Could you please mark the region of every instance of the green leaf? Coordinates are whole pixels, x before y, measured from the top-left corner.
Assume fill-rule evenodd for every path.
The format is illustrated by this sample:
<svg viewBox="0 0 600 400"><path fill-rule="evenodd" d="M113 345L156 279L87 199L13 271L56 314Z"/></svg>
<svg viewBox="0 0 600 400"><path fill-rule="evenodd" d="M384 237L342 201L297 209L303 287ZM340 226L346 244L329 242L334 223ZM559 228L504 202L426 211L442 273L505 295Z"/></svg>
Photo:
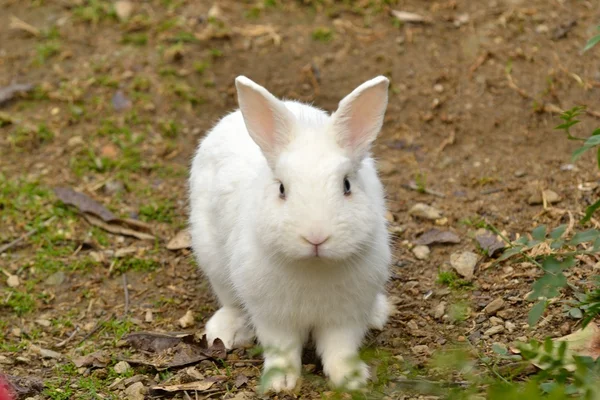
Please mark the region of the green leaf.
<svg viewBox="0 0 600 400"><path fill-rule="evenodd" d="M554 129L559 130L566 130L580 122L579 120L567 120L567 121L561 124L556 126Z"/></svg>
<svg viewBox="0 0 600 400"><path fill-rule="evenodd" d="M600 251L600 237L598 237L595 241L593 245L592 251L596 251L594 252Z"/></svg>
<svg viewBox="0 0 600 400"><path fill-rule="evenodd" d="M498 260L501 261L505 260L513 256L514 255L518 254L523 250L523 246L514 246L516 247L512 247L504 251L504 253L500 256Z"/></svg>
<svg viewBox="0 0 600 400"><path fill-rule="evenodd" d="M570 245L577 245L585 242L589 242L593 241L600 236L600 231L595 229L591 229L586 231L576 233L573 237L569 242ZM600 205L600 200L591 206L587 208L594 207L596 208L591 212L593 213ZM587 209L586 211L586 218L587 216ZM591 214L590 217L591 219Z"/></svg>
<svg viewBox="0 0 600 400"><path fill-rule="evenodd" d="M573 163L574 162L581 157L584 153L592 148L593 147L583 146L573 151L571 159Z"/></svg>
<svg viewBox="0 0 600 400"><path fill-rule="evenodd" d="M593 135L589 137L584 144L584 146L594 147L595 146L600 145L600 135Z"/></svg>
<svg viewBox="0 0 600 400"><path fill-rule="evenodd" d="M582 51L584 53L591 49L592 48L599 43L600 43L600 35L597 35L588 40L588 41Z"/></svg>
<svg viewBox="0 0 600 400"><path fill-rule="evenodd" d="M599 209L600 209L600 200L597 201L591 205L586 208L586 212L584 217L581 221L581 223L585 223L589 221L592 217L593 214Z"/></svg>
<svg viewBox="0 0 600 400"><path fill-rule="evenodd" d="M583 316L581 309L577 308L574 307L569 310L569 316L575 319L581 319Z"/></svg>
<svg viewBox="0 0 600 400"><path fill-rule="evenodd" d="M543 260L542 267L547 273L556 274L554 273L559 273L562 269L561 262L557 260L554 256L550 256Z"/></svg>
<svg viewBox="0 0 600 400"><path fill-rule="evenodd" d="M556 250L562 248L565 242L564 240L555 240L550 244L550 248L554 250Z"/></svg>
<svg viewBox="0 0 600 400"><path fill-rule="evenodd" d="M598 147L597 152L597 161L598 169L600 169L600 147Z"/></svg>
<svg viewBox="0 0 600 400"><path fill-rule="evenodd" d="M531 232L533 239L541 241L544 240L545 236L546 236L547 228L545 225L541 225L537 227Z"/></svg>
<svg viewBox="0 0 600 400"><path fill-rule="evenodd" d="M567 224L563 224L554 229L550 232L550 237L553 239L558 239L563 235L567 228Z"/></svg>
<svg viewBox="0 0 600 400"><path fill-rule="evenodd" d="M535 304L529 312L528 317L528 323L530 327L534 326L539 320L542 316L546 308L546 302L547 301L543 300Z"/></svg>

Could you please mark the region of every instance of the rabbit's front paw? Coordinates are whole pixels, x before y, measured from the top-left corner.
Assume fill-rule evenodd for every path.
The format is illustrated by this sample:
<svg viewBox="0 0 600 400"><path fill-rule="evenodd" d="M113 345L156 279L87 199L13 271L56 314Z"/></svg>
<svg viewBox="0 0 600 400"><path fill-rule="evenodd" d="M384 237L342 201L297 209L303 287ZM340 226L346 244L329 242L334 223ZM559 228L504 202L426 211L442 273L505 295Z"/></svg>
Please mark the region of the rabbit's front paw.
<svg viewBox="0 0 600 400"><path fill-rule="evenodd" d="M369 377L368 366L363 362L357 359L351 358L352 359L339 360L331 362L324 366L324 371L329 377L334 386L351 390L359 389L365 385Z"/></svg>
<svg viewBox="0 0 600 400"><path fill-rule="evenodd" d="M265 362L265 369L261 379L261 385L263 393L270 392L293 391L297 384L300 376L300 370L292 365L293 363L287 360L283 357L277 357L274 359L267 359Z"/></svg>
<svg viewBox="0 0 600 400"><path fill-rule="evenodd" d="M206 333L209 346L213 343L215 339L219 338L224 344L225 348L230 349L251 344L254 338L254 334L248 323L247 319L241 311L232 307L221 307L210 319L206 325Z"/></svg>

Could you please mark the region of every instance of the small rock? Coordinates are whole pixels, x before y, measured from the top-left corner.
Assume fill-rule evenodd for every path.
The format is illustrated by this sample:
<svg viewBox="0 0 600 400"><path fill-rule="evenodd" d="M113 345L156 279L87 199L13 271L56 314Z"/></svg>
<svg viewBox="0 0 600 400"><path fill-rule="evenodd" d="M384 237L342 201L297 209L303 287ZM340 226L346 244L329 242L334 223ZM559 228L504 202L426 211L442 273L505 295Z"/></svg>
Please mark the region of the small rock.
<svg viewBox="0 0 600 400"><path fill-rule="evenodd" d="M434 228L427 231L420 236L415 240L415 244L420 245L443 244L455 244L460 243L460 239L457 234L451 231L447 230L441 230Z"/></svg>
<svg viewBox="0 0 600 400"><path fill-rule="evenodd" d="M147 310L145 314L145 322L150 323L154 322L153 321L153 314L152 310Z"/></svg>
<svg viewBox="0 0 600 400"><path fill-rule="evenodd" d="M124 361L121 361L114 365L114 371L118 374L124 374L130 370L131 368L130 364L128 362Z"/></svg>
<svg viewBox="0 0 600 400"><path fill-rule="evenodd" d="M527 172L523 170L518 170L514 172L514 176L519 178L523 177L527 175Z"/></svg>
<svg viewBox="0 0 600 400"><path fill-rule="evenodd" d="M15 288L19 286L20 285L20 281L18 276L16 275L12 275L11 273L7 279L7 285L12 288Z"/></svg>
<svg viewBox="0 0 600 400"><path fill-rule="evenodd" d="M516 325L510 321L506 321L505 323L505 327L506 329L509 333L513 333L515 331L516 327Z"/></svg>
<svg viewBox="0 0 600 400"><path fill-rule="evenodd" d="M486 252L488 257L493 257L495 253L505 248L504 242L499 238L492 232L484 228L479 228L475 234L475 238L482 250Z"/></svg>
<svg viewBox="0 0 600 400"><path fill-rule="evenodd" d="M446 302L442 301L435 307L434 312L434 318L439 319L441 319L443 316L445 312L446 304Z"/></svg>
<svg viewBox="0 0 600 400"><path fill-rule="evenodd" d="M412 251L416 258L420 260L424 260L428 259L430 254L430 250L428 246L424 245L416 245L412 250Z"/></svg>
<svg viewBox="0 0 600 400"><path fill-rule="evenodd" d="M122 181L110 180L105 183L103 187L103 191L107 194L110 195L122 192L125 190L125 186Z"/></svg>
<svg viewBox="0 0 600 400"><path fill-rule="evenodd" d="M439 84L435 84L433 88L435 92L440 93L441 93L445 90L444 89L443 85Z"/></svg>
<svg viewBox="0 0 600 400"><path fill-rule="evenodd" d="M127 400L144 400L145 396L144 395L146 391L143 383L141 382L138 382L134 383L125 389L124 393L126 396Z"/></svg>
<svg viewBox="0 0 600 400"><path fill-rule="evenodd" d="M538 33L545 33L549 32L549 28L548 26L544 24L539 24L541 25L536 26L535 31Z"/></svg>
<svg viewBox="0 0 600 400"><path fill-rule="evenodd" d="M168 243L166 247L170 250L177 250L189 248L191 247L191 235L189 230L185 229L178 232Z"/></svg>
<svg viewBox="0 0 600 400"><path fill-rule="evenodd" d="M484 335L487 336L492 336L499 333L503 332L505 328L501 325L495 325L497 326L493 326L484 332Z"/></svg>
<svg viewBox="0 0 600 400"><path fill-rule="evenodd" d="M115 12L120 20L123 21L128 20L133 10L133 4L129 1L123 0L119 0L114 3L114 6Z"/></svg>
<svg viewBox="0 0 600 400"><path fill-rule="evenodd" d="M188 310L185 315L178 320L179 325L183 328L186 328L191 326L194 325L194 318L193 314L191 310Z"/></svg>
<svg viewBox="0 0 600 400"><path fill-rule="evenodd" d="M555 192L551 190L544 190L543 192L545 197L548 204L553 204L562 201L562 197ZM527 201L529 205L538 205L543 203L542 195L538 191L529 197Z"/></svg>
<svg viewBox="0 0 600 400"><path fill-rule="evenodd" d="M0 365L10 365L14 364L14 360L11 359L3 355L0 355Z"/></svg>
<svg viewBox="0 0 600 400"><path fill-rule="evenodd" d="M467 280L472 280L474 273L475 267L478 260L478 256L472 252L467 251L460 253L453 253L450 258L450 262L452 267L462 276Z"/></svg>
<svg viewBox="0 0 600 400"><path fill-rule="evenodd" d="M419 345L412 347L411 351L416 355L427 355L431 354L429 347L426 345Z"/></svg>
<svg viewBox="0 0 600 400"><path fill-rule="evenodd" d="M13 327L12 329L11 327L11 334L16 337L21 337L22 333L21 329L17 327Z"/></svg>
<svg viewBox="0 0 600 400"><path fill-rule="evenodd" d="M49 327L51 326L51 322L49 320L41 318L35 320L35 323L44 327Z"/></svg>
<svg viewBox="0 0 600 400"><path fill-rule="evenodd" d="M407 326L410 330L415 331L419 329L419 328L415 320L410 320L407 324Z"/></svg>
<svg viewBox="0 0 600 400"><path fill-rule="evenodd" d="M573 164L565 164L560 167L561 172L562 171L573 171L575 172L579 170L577 166Z"/></svg>
<svg viewBox="0 0 600 400"><path fill-rule="evenodd" d="M409 211L409 215L416 217L425 219L430 220L436 220L442 217L441 211L433 207L423 203L416 203Z"/></svg>
<svg viewBox="0 0 600 400"><path fill-rule="evenodd" d="M132 106L131 102L121 90L118 90L113 96L111 100L113 106L115 110L120 111L128 109Z"/></svg>
<svg viewBox="0 0 600 400"><path fill-rule="evenodd" d="M49 286L56 286L60 285L64 282L65 278L65 274L63 271L59 271L47 277L44 283Z"/></svg>
<svg viewBox="0 0 600 400"><path fill-rule="evenodd" d="M494 315L500 310L504 307L504 300L500 297L497 298L488 304L487 305L484 309L484 312L488 315Z"/></svg>
<svg viewBox="0 0 600 400"><path fill-rule="evenodd" d="M62 354L52 350L41 348L39 350L40 355L44 358L60 359L63 357Z"/></svg>
<svg viewBox="0 0 600 400"><path fill-rule="evenodd" d="M503 325L503 323L504 321L500 318L492 316L489 320L490 323L495 326L496 325Z"/></svg>
<svg viewBox="0 0 600 400"><path fill-rule="evenodd" d="M84 144L84 141L82 137L80 136L74 136L70 138L69 138L67 142L67 146L71 148L79 146Z"/></svg>

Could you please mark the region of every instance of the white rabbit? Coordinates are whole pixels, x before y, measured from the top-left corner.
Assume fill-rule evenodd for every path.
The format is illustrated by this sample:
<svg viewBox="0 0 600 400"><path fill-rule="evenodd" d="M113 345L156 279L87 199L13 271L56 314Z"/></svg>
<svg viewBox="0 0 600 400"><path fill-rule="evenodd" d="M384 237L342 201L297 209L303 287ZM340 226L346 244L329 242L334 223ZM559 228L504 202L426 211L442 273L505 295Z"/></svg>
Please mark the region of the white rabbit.
<svg viewBox="0 0 600 400"><path fill-rule="evenodd" d="M293 390L300 375L302 346L312 334L326 374L334 385L352 389L362 386L368 378L367 365L358 359L358 349L369 327L381 329L387 320L388 306L384 286L388 278L391 255L385 216L384 192L369 151L381 128L387 103L388 79L379 76L362 84L340 102L337 111L331 115L314 107L296 102L279 100L265 89L244 76L235 80L240 109L224 117L201 142L191 167L190 188L192 246L197 260L222 305L205 326L209 343L219 337L228 349L251 342L255 333L264 350L264 380L267 391Z"/></svg>

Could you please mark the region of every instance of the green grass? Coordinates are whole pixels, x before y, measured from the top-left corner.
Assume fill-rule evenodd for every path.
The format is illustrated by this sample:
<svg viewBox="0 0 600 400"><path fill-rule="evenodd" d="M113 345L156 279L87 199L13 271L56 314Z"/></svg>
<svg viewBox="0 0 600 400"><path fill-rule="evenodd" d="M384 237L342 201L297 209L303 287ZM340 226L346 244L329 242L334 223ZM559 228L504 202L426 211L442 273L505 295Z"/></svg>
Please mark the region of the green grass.
<svg viewBox="0 0 600 400"><path fill-rule="evenodd" d="M15 148L19 150L29 150L34 149L53 140L55 135L53 131L48 128L46 124L41 124L36 128L28 128L20 126L16 127L9 136L9 143Z"/></svg>
<svg viewBox="0 0 600 400"><path fill-rule="evenodd" d="M35 61L37 65L43 65L51 58L59 53L61 48L61 44L56 40L50 40L37 44L36 49L36 59Z"/></svg>
<svg viewBox="0 0 600 400"><path fill-rule="evenodd" d="M156 270L161 267L161 263L157 261L149 259L145 259L133 257L118 259L114 267L114 271L121 273L130 271L147 272L151 272Z"/></svg>
<svg viewBox="0 0 600 400"><path fill-rule="evenodd" d="M170 201L164 200L156 201L146 205L140 206L139 212L141 219L145 221L154 221L166 223L172 223L175 216L175 209L173 203Z"/></svg>
<svg viewBox="0 0 600 400"><path fill-rule="evenodd" d="M7 289L7 294L3 303L4 306L9 308L14 313L18 316L22 316L32 312L36 309L36 303L34 298L31 294L23 292L18 290L12 289Z"/></svg>
<svg viewBox="0 0 600 400"><path fill-rule="evenodd" d="M84 22L94 24L94 25L104 20L117 20L117 16L111 1L107 0L85 0L78 6L73 9L73 15L75 19Z"/></svg>
<svg viewBox="0 0 600 400"><path fill-rule="evenodd" d="M320 27L318 28L314 29L311 35L312 39L316 41L325 42L329 42L332 40L334 35L332 30L328 28L324 27Z"/></svg>
<svg viewBox="0 0 600 400"><path fill-rule="evenodd" d="M470 282L462 279L453 271L440 271L437 278L436 282L439 284L445 285L453 289L457 289L470 288L474 285Z"/></svg>

